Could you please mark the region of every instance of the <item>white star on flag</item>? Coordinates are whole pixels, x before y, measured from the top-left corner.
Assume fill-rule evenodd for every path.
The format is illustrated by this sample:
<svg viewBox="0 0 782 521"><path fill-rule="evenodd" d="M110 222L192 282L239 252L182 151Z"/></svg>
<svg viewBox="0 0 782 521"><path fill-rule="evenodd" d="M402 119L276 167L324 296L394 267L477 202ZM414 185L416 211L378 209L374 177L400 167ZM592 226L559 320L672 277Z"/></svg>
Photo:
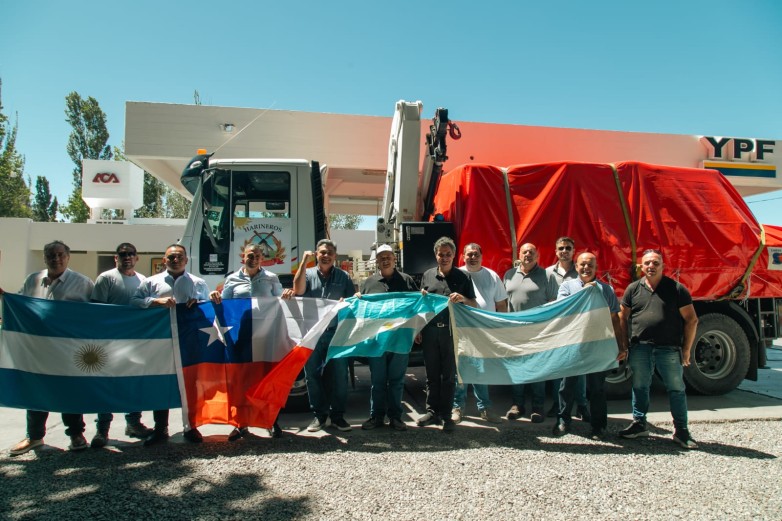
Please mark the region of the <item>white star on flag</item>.
<svg viewBox="0 0 782 521"><path fill-rule="evenodd" d="M209 334L209 338L207 342L207 346L210 346L213 342L219 341L225 345L227 345L225 340L224 333L228 331L234 327L230 326L225 327L221 326L216 316L211 327L203 328L198 329L202 332Z"/></svg>

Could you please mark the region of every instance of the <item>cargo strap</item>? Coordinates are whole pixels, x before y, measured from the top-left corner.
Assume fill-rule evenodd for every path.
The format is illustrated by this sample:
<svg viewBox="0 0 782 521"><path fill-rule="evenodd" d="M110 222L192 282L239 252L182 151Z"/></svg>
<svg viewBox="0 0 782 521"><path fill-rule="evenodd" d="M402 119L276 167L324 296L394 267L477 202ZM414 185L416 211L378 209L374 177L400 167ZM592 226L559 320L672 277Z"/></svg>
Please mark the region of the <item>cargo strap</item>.
<svg viewBox="0 0 782 521"><path fill-rule="evenodd" d="M611 167L618 195L630 243L630 249L633 262L631 270L631 280L636 280L637 270L637 264L635 260L637 244L634 231L633 231L631 219L628 207L621 186L621 184L616 167L612 162L608 165Z"/></svg>
<svg viewBox="0 0 782 521"><path fill-rule="evenodd" d="M738 298L743 293L747 286L747 282L761 253L766 245L766 237L765 230L762 224L759 223L760 230L759 245L752 257L746 269L744 274L738 284L731 289L728 293L717 299L718 301Z"/></svg>
<svg viewBox="0 0 782 521"><path fill-rule="evenodd" d="M507 168L502 168L503 177L505 189L506 202L511 240L511 254L512 266L516 265L518 249L515 225L513 217L513 209L508 176L508 172Z"/></svg>

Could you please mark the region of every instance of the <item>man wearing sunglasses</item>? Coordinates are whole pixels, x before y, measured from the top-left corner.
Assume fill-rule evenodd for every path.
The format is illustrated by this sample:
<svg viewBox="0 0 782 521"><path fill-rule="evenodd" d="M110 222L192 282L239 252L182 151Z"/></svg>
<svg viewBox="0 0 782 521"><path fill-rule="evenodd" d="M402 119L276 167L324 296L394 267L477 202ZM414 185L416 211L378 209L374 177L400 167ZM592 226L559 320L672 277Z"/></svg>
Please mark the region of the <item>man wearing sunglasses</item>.
<svg viewBox="0 0 782 521"><path fill-rule="evenodd" d="M173 308L179 303L185 303L188 308L199 302L206 302L209 298L209 291L206 282L202 279L186 272L187 259L187 251L183 245L173 244L167 247L164 258L166 271L149 277L142 282L131 299L131 304L140 308L159 307ZM145 447L167 441L169 436L168 429L169 410L158 410L153 412L153 416L155 424L154 431L144 442ZM186 440L198 444L204 440L197 428L191 428L185 424L183 435Z"/></svg>
<svg viewBox="0 0 782 521"><path fill-rule="evenodd" d="M546 269L547 273L555 279L559 288L566 281L579 279L579 275L576 269L574 261L575 242L571 237L563 236L556 240L555 247L557 262ZM577 405L577 415L583 422L591 422L591 417L586 396L586 376L577 377L575 401ZM559 414L560 404L558 394L562 386L562 379L551 380L552 386L553 403L547 414L548 417L556 418Z"/></svg>
<svg viewBox="0 0 782 521"><path fill-rule="evenodd" d="M102 273L97 277L91 297L92 301L106 304L129 305L131 298L146 277L135 271L135 266L138 260L137 250L133 244L127 243L121 243L117 248L114 256L115 268ZM106 446L109 438L109 430L113 417L112 413L99 413L96 422L97 431L91 442L91 448L101 448ZM131 438L146 439L153 431L141 423L141 412L130 412L125 415L126 423L125 434Z"/></svg>

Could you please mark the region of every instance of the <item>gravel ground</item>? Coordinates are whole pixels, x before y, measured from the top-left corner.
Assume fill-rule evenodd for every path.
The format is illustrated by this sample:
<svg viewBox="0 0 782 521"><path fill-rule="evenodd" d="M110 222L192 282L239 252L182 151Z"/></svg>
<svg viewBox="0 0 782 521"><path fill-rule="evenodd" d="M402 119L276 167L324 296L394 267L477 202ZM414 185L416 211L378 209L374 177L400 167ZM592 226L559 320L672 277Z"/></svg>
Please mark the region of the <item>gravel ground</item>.
<svg viewBox="0 0 782 521"><path fill-rule="evenodd" d="M614 433L625 425L612 424L605 442L587 439L588 426L574 423L574 434L553 439L550 420L540 425L504 422L498 430L481 424L462 424L450 435L431 427L398 433L387 429L334 434L320 438L289 433L279 441L255 435L235 443L209 442L199 445L175 444L150 449L128 446L78 453L50 450L0 460L0 516L4 519L253 519L276 520L301 519L434 519L759 519L782 520L782 422L778 420L695 423L690 428L701 450L687 451L670 442L671 424L657 423L649 439L621 440Z"/></svg>

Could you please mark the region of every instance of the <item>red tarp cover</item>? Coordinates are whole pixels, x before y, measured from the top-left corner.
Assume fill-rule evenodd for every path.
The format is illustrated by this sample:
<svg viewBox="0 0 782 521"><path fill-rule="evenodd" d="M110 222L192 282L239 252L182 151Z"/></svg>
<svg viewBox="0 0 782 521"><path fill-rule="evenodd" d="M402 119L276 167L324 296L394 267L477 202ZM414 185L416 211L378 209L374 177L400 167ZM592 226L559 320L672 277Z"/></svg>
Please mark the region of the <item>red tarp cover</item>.
<svg viewBox="0 0 782 521"><path fill-rule="evenodd" d="M502 274L512 266L512 250L522 243L531 242L539 248L541 266L547 267L555 262L554 241L564 235L575 238L577 252L588 250L597 254L600 279L612 284L620 295L632 279L632 274L645 249L654 248L663 252L667 275L679 280L699 299L715 299L727 294L740 282L760 243L760 226L737 191L718 171L658 166L632 162L617 163L615 167L623 195L620 199L613 167L607 164L565 162L514 166L507 168L517 245L512 245L503 172L501 168L485 165L460 166L442 177L435 199L435 211L454 223L460 249L469 242L477 242L483 247L484 265ZM782 269L769 269L769 248L764 248L755 266L748 288L750 296L782 296ZM779 248L778 268L782 268L782 228L768 227L767 246ZM628 231L621 200L626 204L632 232ZM630 233L635 237L635 249L633 253Z"/></svg>

